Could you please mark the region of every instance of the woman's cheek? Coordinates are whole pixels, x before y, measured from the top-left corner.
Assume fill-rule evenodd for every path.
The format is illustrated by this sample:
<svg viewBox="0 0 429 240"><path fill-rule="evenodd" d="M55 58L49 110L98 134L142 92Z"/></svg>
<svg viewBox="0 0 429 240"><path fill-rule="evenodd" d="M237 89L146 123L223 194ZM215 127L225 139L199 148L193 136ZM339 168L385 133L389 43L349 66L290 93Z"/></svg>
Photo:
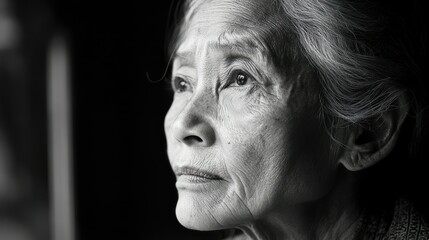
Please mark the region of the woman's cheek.
<svg viewBox="0 0 429 240"><path fill-rule="evenodd" d="M257 183L264 179L269 179L266 169L267 157L273 154L273 148L267 149L267 144L272 137L277 140L280 136L275 135L281 133L283 124L275 124L275 120L280 112L272 105L266 104L266 97L260 92L255 92L251 95L243 94L237 91L229 91L221 94L219 103L220 107L219 116L222 120L222 126L218 132L227 143L223 145L225 153L228 153L226 165L235 185L235 190L239 197L251 201L249 198L255 197L255 190L258 188ZM280 128L273 129L274 125Z"/></svg>
<svg viewBox="0 0 429 240"><path fill-rule="evenodd" d="M279 129L270 129L274 125L279 125L283 128L283 124L276 124L276 119L280 119L279 114L282 114L282 110L272 102L268 105L268 101L266 94L262 91L256 91L251 94L244 92L229 90L221 94L219 100L218 119L220 123L220 127L218 131L222 136L223 140L227 139L231 144L229 147L236 145L233 143L241 143L247 146L251 146L259 150L263 150L265 147L266 137L274 137L270 134L278 132ZM234 152L238 150L235 148Z"/></svg>
<svg viewBox="0 0 429 240"><path fill-rule="evenodd" d="M235 119L250 120L258 119L257 115L258 116L267 114L269 110L269 101L267 95L260 89L247 88L243 87L243 89L224 89L220 95L219 105L221 110L221 114L227 114L231 118Z"/></svg>

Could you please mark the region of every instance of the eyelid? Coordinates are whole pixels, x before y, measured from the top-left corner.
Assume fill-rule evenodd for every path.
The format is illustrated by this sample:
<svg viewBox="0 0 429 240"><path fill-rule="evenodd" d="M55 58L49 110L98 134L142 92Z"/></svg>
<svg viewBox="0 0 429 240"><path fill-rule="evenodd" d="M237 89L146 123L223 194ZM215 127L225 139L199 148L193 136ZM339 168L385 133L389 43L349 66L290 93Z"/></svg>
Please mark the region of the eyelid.
<svg viewBox="0 0 429 240"><path fill-rule="evenodd" d="M232 61L230 65L231 68L228 74L230 74L237 69L242 71L258 83L263 84L265 79L261 73L256 65L251 59L245 58L237 58Z"/></svg>
<svg viewBox="0 0 429 240"><path fill-rule="evenodd" d="M173 91L175 92L179 89L176 86L177 81L180 79L180 80L184 80L188 85L191 91L193 89L193 85L192 85L191 81L189 81L188 77L184 75L180 74L174 74L171 79L171 84L170 84Z"/></svg>
<svg viewBox="0 0 429 240"><path fill-rule="evenodd" d="M258 68L257 68L253 62L243 61L245 62L243 62L246 68L250 69L251 72L256 74L252 74L252 76L257 75L257 79L254 77L255 80L261 79L259 80L262 81L263 79L263 77L261 73Z"/></svg>
<svg viewBox="0 0 429 240"><path fill-rule="evenodd" d="M253 75L254 74L250 74L249 71L245 70L242 68L231 68L227 73L225 82L220 88L220 90L227 88L234 84L236 79L235 76L237 76L237 74L241 73L245 74L248 78L248 82L251 84L255 85L259 84L258 79L257 81ZM240 86L233 86L236 87L242 87Z"/></svg>
<svg viewBox="0 0 429 240"><path fill-rule="evenodd" d="M264 77L259 69L258 64L255 63L250 57L241 55L231 55L233 56L228 56L226 59L227 66L242 65L244 65L245 68L248 69L248 72L251 72L253 76L254 76L262 80L264 79Z"/></svg>
<svg viewBox="0 0 429 240"><path fill-rule="evenodd" d="M176 67L177 66L173 67L172 76L175 77L177 76L181 77L186 80L190 82L192 82L192 76L195 76L196 72L195 74L196 69L188 66L182 66Z"/></svg>
<svg viewBox="0 0 429 240"><path fill-rule="evenodd" d="M249 79L249 81L260 83L256 77L254 76L255 74L251 73L254 71L249 71L247 67L245 66L232 66L228 71L226 75L226 78L225 87L234 83L235 79L234 76L238 74L238 73L242 73L246 75Z"/></svg>

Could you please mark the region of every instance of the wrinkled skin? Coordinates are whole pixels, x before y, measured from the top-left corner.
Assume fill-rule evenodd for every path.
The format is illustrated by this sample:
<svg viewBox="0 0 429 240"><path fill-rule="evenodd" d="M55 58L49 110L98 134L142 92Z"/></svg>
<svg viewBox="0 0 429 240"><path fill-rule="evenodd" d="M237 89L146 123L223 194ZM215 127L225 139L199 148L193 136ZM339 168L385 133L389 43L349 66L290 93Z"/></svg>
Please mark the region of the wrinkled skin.
<svg viewBox="0 0 429 240"><path fill-rule="evenodd" d="M323 198L330 190L337 171L338 164L330 158L329 144L330 140L318 116L320 107L318 99L318 86L315 78L303 71L291 79L286 79L285 73L276 68L269 56L262 46L251 46L244 44L247 28L253 23L240 20L240 26L234 25L237 16L241 11L257 17L260 6L244 2L242 6L231 0L222 0L215 3L208 1L200 7L188 26L173 62L172 77L172 84L175 91L173 102L165 118L165 129L168 147L168 154L172 168L178 176L176 185L179 195L176 211L177 217L181 224L191 229L206 230L222 229L250 225L263 220L273 218L280 213L286 216L299 216L305 204ZM201 183L190 181L186 175L179 176L182 167L190 167L208 172L220 178Z"/></svg>

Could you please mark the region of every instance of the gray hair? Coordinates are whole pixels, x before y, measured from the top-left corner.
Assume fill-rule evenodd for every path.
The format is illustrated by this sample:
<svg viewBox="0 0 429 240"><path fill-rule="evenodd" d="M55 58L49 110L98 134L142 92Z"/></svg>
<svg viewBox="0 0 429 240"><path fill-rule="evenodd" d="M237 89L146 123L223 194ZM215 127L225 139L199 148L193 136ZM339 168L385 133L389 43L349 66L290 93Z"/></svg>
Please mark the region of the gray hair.
<svg viewBox="0 0 429 240"><path fill-rule="evenodd" d="M359 11L356 5L351 5L350 1L324 0L279 0L280 4L293 26L303 52L318 74L322 89L321 97L324 115L344 120L351 123L361 123L378 117L392 107L398 98L406 93L406 87L400 82L406 73L406 66L402 63L383 55L385 50L401 52L403 51L394 39L382 39L386 29L380 18L373 18L365 13Z"/></svg>

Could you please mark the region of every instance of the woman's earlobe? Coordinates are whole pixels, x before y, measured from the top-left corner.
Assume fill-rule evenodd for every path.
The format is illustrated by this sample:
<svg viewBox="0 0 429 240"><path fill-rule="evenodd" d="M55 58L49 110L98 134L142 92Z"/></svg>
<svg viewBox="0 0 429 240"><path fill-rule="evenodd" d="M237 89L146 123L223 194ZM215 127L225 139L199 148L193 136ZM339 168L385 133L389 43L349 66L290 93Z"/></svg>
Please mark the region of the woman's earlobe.
<svg viewBox="0 0 429 240"><path fill-rule="evenodd" d="M384 158L391 152L395 145L402 125L408 112L408 104L404 96L402 96L396 101L396 106L372 122L372 127L367 128L357 125L352 126L348 135L345 140L344 148L340 157L339 162L344 165L344 167L350 171L358 171L369 167L377 163Z"/></svg>

